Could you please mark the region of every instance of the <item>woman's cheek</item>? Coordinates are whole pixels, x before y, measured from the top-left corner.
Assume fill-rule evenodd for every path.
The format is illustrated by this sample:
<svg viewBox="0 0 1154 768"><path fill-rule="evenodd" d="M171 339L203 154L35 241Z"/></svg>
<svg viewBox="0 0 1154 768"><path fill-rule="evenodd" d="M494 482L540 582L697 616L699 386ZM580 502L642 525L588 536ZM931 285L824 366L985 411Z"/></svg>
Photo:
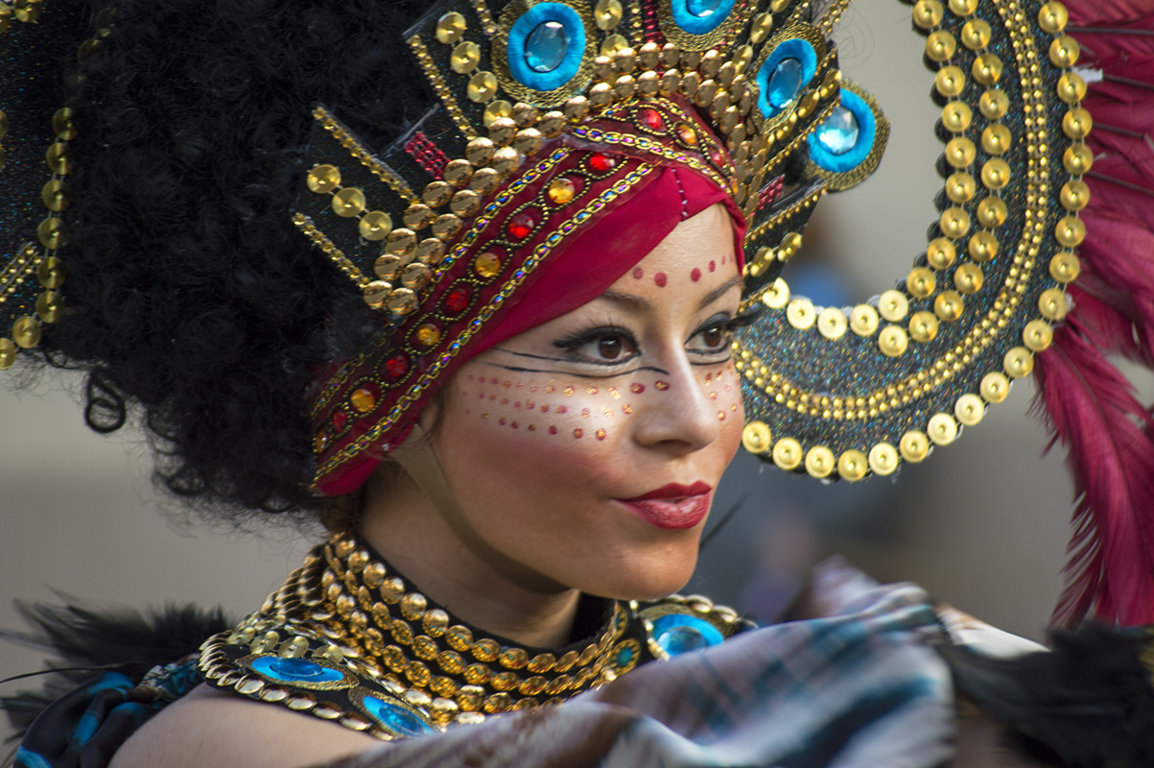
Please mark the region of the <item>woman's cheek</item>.
<svg viewBox="0 0 1154 768"><path fill-rule="evenodd" d="M581 441L605 444L621 436L635 408L635 402L651 388L668 387L667 383L655 379L651 385L625 380L607 385L602 379L594 382L573 377L549 375L526 375L503 372L497 375L466 373L459 391L466 420L481 424L487 430L507 430L551 446Z"/></svg>

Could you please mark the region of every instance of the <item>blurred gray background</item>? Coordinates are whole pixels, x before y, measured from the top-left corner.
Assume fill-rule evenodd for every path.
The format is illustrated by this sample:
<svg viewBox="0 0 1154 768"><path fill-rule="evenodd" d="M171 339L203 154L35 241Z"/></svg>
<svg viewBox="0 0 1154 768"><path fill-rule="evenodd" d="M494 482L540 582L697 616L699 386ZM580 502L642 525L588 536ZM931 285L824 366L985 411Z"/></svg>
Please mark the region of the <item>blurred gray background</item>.
<svg viewBox="0 0 1154 768"><path fill-rule="evenodd" d="M761 613L788 599L803 569L830 552L841 552L877 578L919 581L938 597L1011 631L1040 639L1059 589L1073 494L1058 453L1041 458L1048 437L1026 413L1034 388L1026 381L955 445L937 449L925 465L906 467L894 478L826 485L763 466L742 451L719 494L714 518L740 501L740 509L704 550L701 569L690 588ZM97 604L139 606L188 601L222 605L236 614L256 609L318 536L291 529L268 528L256 536L187 524L176 507L149 484L150 464L142 438L130 431L104 438L85 428L78 403L79 380L52 376L18 392L0 391L0 628L19 626L12 599L55 600L55 589ZM893 123L888 154L874 178L842 196L826 198L806 235L806 247L786 275L815 251L814 261L837 265L817 278L849 294L849 304L891 287L925 245L925 229L935 216L931 200L941 183L932 166L942 147L931 131L938 112L928 98L933 77L921 65L923 38L910 31L909 7L893 0L858 0L844 18L838 36L843 70L876 96ZM38 652L0 644L0 678L39 667ZM1140 384L1149 399L1154 387L1148 376Z"/></svg>

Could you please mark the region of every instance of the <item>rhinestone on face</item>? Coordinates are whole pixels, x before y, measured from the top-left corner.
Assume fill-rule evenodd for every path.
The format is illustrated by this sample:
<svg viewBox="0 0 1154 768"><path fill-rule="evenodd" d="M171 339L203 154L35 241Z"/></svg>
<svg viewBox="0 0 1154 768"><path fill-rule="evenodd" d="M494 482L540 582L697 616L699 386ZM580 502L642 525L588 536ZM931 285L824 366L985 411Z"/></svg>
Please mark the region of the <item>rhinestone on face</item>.
<svg viewBox="0 0 1154 768"><path fill-rule="evenodd" d="M834 109L829 118L818 127L817 132L818 141L829 151L836 155L841 155L853 149L857 142L859 135L859 125L856 117L851 110L840 105Z"/></svg>
<svg viewBox="0 0 1154 768"><path fill-rule="evenodd" d="M546 21L537 25L525 39L524 52L526 65L535 72L542 73L552 72L563 62L570 44L569 36L562 23L555 21Z"/></svg>

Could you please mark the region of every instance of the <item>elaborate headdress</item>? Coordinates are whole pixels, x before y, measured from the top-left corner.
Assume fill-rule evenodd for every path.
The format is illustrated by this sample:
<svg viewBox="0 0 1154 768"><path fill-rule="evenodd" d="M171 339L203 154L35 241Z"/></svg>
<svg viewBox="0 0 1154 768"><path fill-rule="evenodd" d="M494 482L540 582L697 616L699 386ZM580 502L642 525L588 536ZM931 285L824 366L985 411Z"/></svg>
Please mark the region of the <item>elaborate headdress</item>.
<svg viewBox="0 0 1154 768"><path fill-rule="evenodd" d="M744 238L745 305L764 304L765 319L741 333L733 346L746 397L745 448L782 468L853 481L922 460L1006 397L1011 382L1037 369L1059 438L1073 443L1081 499L1072 591L1063 618L1077 619L1091 607L1129 622L1154 619L1154 531L1139 507L1154 480L1149 414L1102 355L1103 347L1150 364L1154 278L1139 246L1150 239L1150 161L1132 160L1148 128L1130 82L1085 69L1063 5L1005 0L917 0L912 11L913 25L924 33L945 150L937 166L945 179L925 251L896 286L852 308L820 307L792 293L778 271L801 247L803 226L823 193L850 188L871 174L884 148L888 126L869 94L840 73L829 34L847 3L809 0L457 0L439 3L403 36L408 52L427 79L438 103L385 146L376 146L350 126L342 108L300 89L314 120L295 204L283 214L343 276L345 297L360 296L375 314L371 342L355 355L332 351L310 397L317 486L324 488L348 467L397 446L426 398L590 225L629 201L667 169L679 169L724 191L749 226ZM6 70L2 100L7 156L1 306L11 338L0 339L0 367L60 316L61 254L67 262L69 145L85 118L44 100L43 89L14 87ZM80 26L51 4L20 0L0 9L0 27L40 26L49 44L68 47ZM1125 62L1128 80L1149 80L1149 36L1094 46L1095 65ZM0 44L28 82L47 77L56 65L9 29ZM1109 98L1110 141L1094 144L1088 103ZM1150 21L1122 10L1102 23L1149 31ZM114 15L106 12L80 52L99 48ZM50 125L56 139L38 142Z"/></svg>

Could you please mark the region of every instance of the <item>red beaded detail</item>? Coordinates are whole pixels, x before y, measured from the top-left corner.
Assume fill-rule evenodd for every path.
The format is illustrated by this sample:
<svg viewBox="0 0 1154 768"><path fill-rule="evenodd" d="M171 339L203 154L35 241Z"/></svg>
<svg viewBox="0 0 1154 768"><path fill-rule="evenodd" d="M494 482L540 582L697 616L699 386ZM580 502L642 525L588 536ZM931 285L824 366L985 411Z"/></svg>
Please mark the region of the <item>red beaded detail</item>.
<svg viewBox="0 0 1154 768"><path fill-rule="evenodd" d="M334 429L339 433L343 431L348 421L348 413L342 410L338 410L333 413L331 421Z"/></svg>
<svg viewBox="0 0 1154 768"><path fill-rule="evenodd" d="M409 368L410 362L407 356L403 354L397 354L387 360L383 365L385 372L390 379L395 380L401 378L408 372Z"/></svg>
<svg viewBox="0 0 1154 768"><path fill-rule="evenodd" d="M650 108L644 108L638 112L638 118L642 125L652 131L659 132L665 130L665 121L661 114L656 109Z"/></svg>
<svg viewBox="0 0 1154 768"><path fill-rule="evenodd" d="M594 172L603 173L610 171L616 166L617 162L616 158L600 153L594 153L589 158L589 166Z"/></svg>
<svg viewBox="0 0 1154 768"><path fill-rule="evenodd" d="M446 295L443 301L443 305L446 312L450 314L458 314L466 309L469 303L471 297L471 293L468 288L462 287L458 287L449 291Z"/></svg>
<svg viewBox="0 0 1154 768"><path fill-rule="evenodd" d="M526 238L533 230L537 223L536 217L528 211L523 211L514 215L511 219L507 227L508 234L514 239L519 240Z"/></svg>

